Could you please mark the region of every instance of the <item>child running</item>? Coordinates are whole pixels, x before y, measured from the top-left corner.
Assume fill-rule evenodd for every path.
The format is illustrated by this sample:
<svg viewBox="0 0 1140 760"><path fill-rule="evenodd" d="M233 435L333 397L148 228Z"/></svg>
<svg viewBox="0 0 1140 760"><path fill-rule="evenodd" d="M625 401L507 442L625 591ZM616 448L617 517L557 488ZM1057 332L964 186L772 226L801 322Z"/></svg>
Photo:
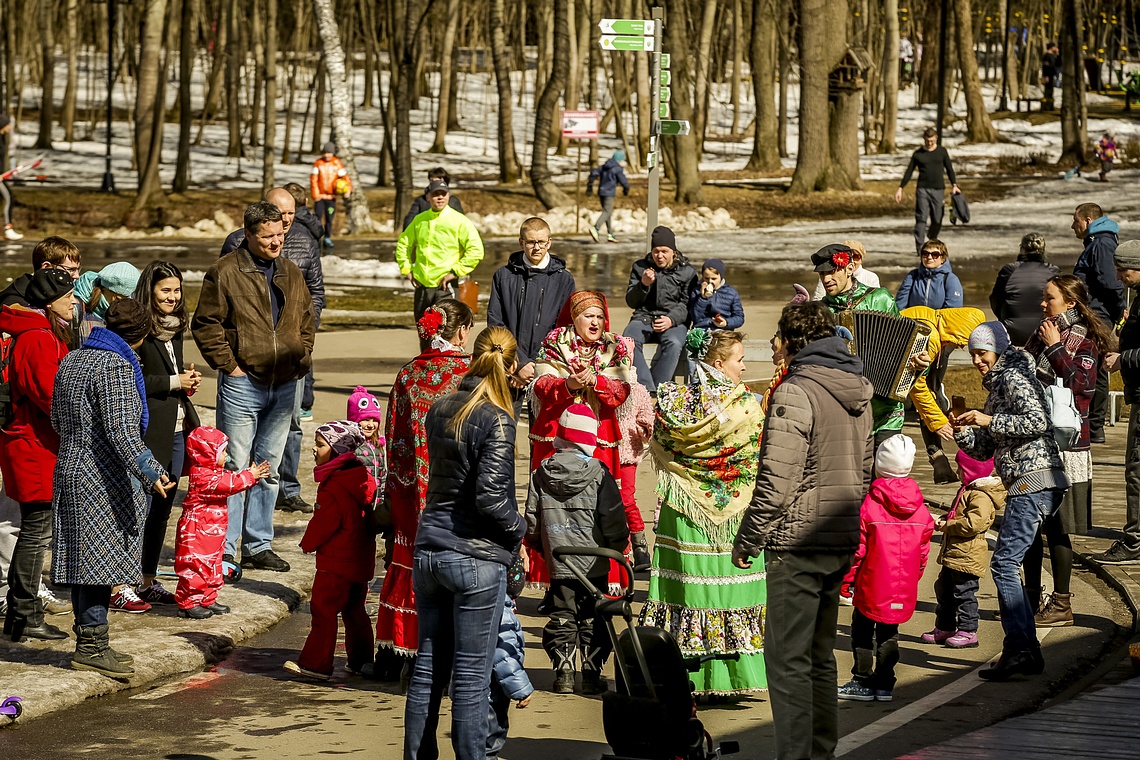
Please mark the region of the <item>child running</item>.
<svg viewBox="0 0 1140 760"><path fill-rule="evenodd" d="M506 742L509 726L509 710L511 701L515 701L518 708L523 709L529 705L534 689L524 667L525 644L522 626L516 614L516 600L525 586L525 573L519 565L524 554L520 553L508 574L508 583L493 662L490 692L489 728L486 749L486 760L497 760Z"/></svg>
<svg viewBox="0 0 1140 760"><path fill-rule="evenodd" d="M976 594L988 564L989 549L985 534L994 521L997 510L1005 507L1006 490L1000 478L994 475L994 460L979 461L960 450L956 459L962 484L946 517L936 519L934 528L944 534L937 562L942 566L934 586L937 601L935 628L921 637L924 642L955 648L971 648L979 645L977 634L979 617Z"/></svg>
<svg viewBox="0 0 1140 760"><path fill-rule="evenodd" d="M554 693L567 694L574 692L576 650L582 649L582 693L599 695L608 688L600 672L612 648L605 624L594 615L594 598L568 567L572 564L580 569L596 588L606 589L609 561L599 558L581 557L555 558L552 553L557 547L604 547L623 553L630 538L619 486L604 464L593 456L597 443L598 419L586 404L572 404L562 413L553 445L556 451L532 472L526 508L527 540L532 547L540 543L550 574L550 591L553 607L543 633L543 646L550 657L555 669Z"/></svg>
<svg viewBox="0 0 1140 760"><path fill-rule="evenodd" d="M230 612L229 607L216 602L218 591L223 584L222 563L225 535L228 522L227 497L251 488L271 471L267 461L240 472L225 470L229 438L217 428L200 425L187 436L186 456L190 463L188 488L176 532L174 569L179 578L175 596L179 617L201 619Z"/></svg>
<svg viewBox="0 0 1140 760"><path fill-rule="evenodd" d="M375 572L375 537L371 512L377 484L355 453L365 438L356 423L345 420L326 423L316 430L314 449L314 478L318 484L316 507L299 546L306 553L316 552L316 573L310 602L311 631L297 661L288 661L283 665L287 671L318 680L327 680L331 677L337 640L337 615L343 619L345 630L346 670L358 675L364 665L372 663L374 641L371 621L365 609L366 592Z"/></svg>
<svg viewBox="0 0 1140 760"><path fill-rule="evenodd" d="M912 616L917 603L918 584L926 565L934 523L917 482L909 477L914 461L915 445L909 437L899 434L889 438L880 446L875 458L876 477L861 507L860 542L843 585L854 585L851 637L855 660L852 680L838 689L839 699L892 702L895 680L894 667L899 660L898 627Z"/></svg>

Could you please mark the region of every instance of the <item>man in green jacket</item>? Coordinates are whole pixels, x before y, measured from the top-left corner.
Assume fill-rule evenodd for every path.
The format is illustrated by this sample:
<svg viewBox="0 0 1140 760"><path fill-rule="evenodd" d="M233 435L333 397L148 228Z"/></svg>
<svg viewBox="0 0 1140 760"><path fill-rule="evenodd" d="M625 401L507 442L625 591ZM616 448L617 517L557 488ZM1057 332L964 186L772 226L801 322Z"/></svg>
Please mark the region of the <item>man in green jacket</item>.
<svg viewBox="0 0 1140 760"><path fill-rule="evenodd" d="M395 252L395 259L401 272L415 287L414 315L417 321L429 307L442 298L456 298L456 281L472 272L484 256L483 244L476 226L463 214L449 206L450 192L447 185L437 180L430 183L427 192L432 207L417 215L399 237Z"/></svg>
<svg viewBox="0 0 1140 760"><path fill-rule="evenodd" d="M843 244L828 244L812 255L812 262L826 293L822 302L835 316L847 310L881 312L896 315L900 314L894 299L887 289L869 287L857 281L853 275L856 266L852 249ZM876 450L881 442L902 431L904 423L904 404L877 395L872 398L873 426Z"/></svg>

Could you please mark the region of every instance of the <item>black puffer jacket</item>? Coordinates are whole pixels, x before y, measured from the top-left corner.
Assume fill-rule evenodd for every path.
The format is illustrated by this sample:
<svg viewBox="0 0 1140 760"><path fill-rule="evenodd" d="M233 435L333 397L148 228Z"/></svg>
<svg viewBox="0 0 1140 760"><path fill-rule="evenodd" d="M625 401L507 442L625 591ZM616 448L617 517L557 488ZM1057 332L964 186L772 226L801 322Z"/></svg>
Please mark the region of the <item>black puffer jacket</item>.
<svg viewBox="0 0 1140 760"><path fill-rule="evenodd" d="M496 272L493 278L487 310L487 325L506 327L517 340L517 364L522 367L535 360L542 343L549 332L554 328L562 308L576 287L573 275L566 269L564 260L552 255L545 269L536 269L527 265L522 250L511 255L507 264Z"/></svg>
<svg viewBox="0 0 1140 760"><path fill-rule="evenodd" d="M1039 327L1043 318L1041 308L1042 294L1047 281L1061 271L1055 266L1042 261L1026 260L1007 264L1000 270L989 299L992 311L1006 328L1014 345L1023 347Z"/></svg>
<svg viewBox="0 0 1140 760"><path fill-rule="evenodd" d="M324 234L324 230L320 221L313 212L307 206L297 207L294 225L299 225L309 233L318 245Z"/></svg>
<svg viewBox="0 0 1140 760"><path fill-rule="evenodd" d="M1130 312L1128 319L1123 326L1119 337L1120 369L1124 385L1124 401L1129 404L1137 403L1140 399L1140 308L1133 308Z"/></svg>
<svg viewBox="0 0 1140 760"><path fill-rule="evenodd" d="M282 255L296 265L301 271L313 302L314 316L318 325L326 301L319 244L306 229L295 222L285 236ZM235 231L227 237L222 247L220 255L224 256L241 246L245 239L245 231L243 227Z"/></svg>
<svg viewBox="0 0 1140 760"><path fill-rule="evenodd" d="M674 326L687 324L689 295L697 280L697 273L681 252L677 250L673 264L669 269L660 269L656 267L650 254L632 265L626 293L626 303L633 311L632 318L647 323L652 323L658 316L669 316ZM656 270L656 281L647 288L641 281L642 275L648 267Z"/></svg>
<svg viewBox="0 0 1140 760"><path fill-rule="evenodd" d="M852 355L841 338L826 338L811 343L794 356L787 374L772 395L759 458L760 464L753 499L743 517L733 548L752 557L764 550L827 553L853 552L859 544L861 502L869 484L873 455L871 399L874 391L862 374L862 360Z"/></svg>
<svg viewBox="0 0 1140 760"><path fill-rule="evenodd" d="M519 549L525 530L525 521L519 512L515 494L514 468L516 423L507 413L488 403L477 408L467 419L457 438L451 427L451 421L468 399L481 378L466 375L458 391L435 401L425 421L429 453L429 478L426 507L420 517L415 547L433 550L452 550L468 556L509 566Z"/></svg>

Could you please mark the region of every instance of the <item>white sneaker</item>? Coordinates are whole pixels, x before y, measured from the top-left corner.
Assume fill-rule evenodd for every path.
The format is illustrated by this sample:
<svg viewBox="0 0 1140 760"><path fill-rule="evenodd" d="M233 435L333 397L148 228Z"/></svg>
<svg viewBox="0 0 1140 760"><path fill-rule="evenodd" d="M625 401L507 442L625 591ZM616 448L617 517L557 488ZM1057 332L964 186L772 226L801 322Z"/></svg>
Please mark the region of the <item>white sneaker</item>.
<svg viewBox="0 0 1140 760"><path fill-rule="evenodd" d="M5 225L4 230L4 237L8 240L19 240L23 239L23 235L15 231L11 225Z"/></svg>
<svg viewBox="0 0 1140 760"><path fill-rule="evenodd" d="M59 614L67 614L73 612L73 607L70 601L59 599L46 585L41 584L38 594L39 599L42 601L42 605L45 613L54 615Z"/></svg>

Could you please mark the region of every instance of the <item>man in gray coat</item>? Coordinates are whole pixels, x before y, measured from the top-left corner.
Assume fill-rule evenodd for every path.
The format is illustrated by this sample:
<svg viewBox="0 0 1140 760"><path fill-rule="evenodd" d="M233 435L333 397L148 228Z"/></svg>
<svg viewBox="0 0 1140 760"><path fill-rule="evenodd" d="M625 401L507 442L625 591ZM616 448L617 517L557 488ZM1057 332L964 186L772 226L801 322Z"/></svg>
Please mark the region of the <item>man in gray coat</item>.
<svg viewBox="0 0 1140 760"><path fill-rule="evenodd" d="M742 568L751 567L751 558L764 552L768 599L764 654L775 726L778 759L833 758L838 738L837 671L834 655L840 586L858 545L861 502L872 477L872 385L862 377L862 363L837 336L830 312L818 301L785 306L778 325L789 364L788 373L772 395L760 455L760 465L752 503L744 515L733 546L733 563Z"/></svg>

